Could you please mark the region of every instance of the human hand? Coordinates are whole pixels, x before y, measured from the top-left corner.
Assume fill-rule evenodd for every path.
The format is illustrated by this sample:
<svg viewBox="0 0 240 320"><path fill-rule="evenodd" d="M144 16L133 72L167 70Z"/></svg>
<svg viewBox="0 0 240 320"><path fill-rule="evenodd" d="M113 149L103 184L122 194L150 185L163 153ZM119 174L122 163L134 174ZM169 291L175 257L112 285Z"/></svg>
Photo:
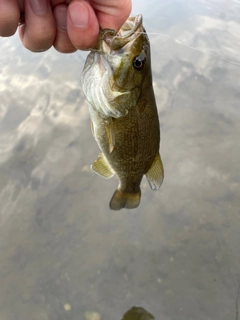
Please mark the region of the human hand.
<svg viewBox="0 0 240 320"><path fill-rule="evenodd" d="M131 0L37 0L0 0L0 36L12 36L16 31L20 17L20 13L24 14L25 20L23 24L19 26L19 36L24 46L31 51L36 52L44 51L53 46L60 52L65 53L71 53L78 49L85 50L94 46L99 32L99 28L109 28L118 31L129 15L131 10Z"/></svg>

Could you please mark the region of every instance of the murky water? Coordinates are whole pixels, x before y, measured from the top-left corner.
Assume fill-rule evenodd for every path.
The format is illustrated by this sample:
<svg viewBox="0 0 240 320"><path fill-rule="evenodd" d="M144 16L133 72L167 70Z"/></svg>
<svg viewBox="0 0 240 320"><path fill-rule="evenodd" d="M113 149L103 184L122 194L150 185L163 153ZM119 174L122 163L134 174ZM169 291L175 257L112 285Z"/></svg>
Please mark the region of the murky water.
<svg viewBox="0 0 240 320"><path fill-rule="evenodd" d="M158 192L151 191L146 181L143 181L141 206L137 210L113 212L108 209L108 203L117 185L117 179L103 180L88 168L100 151L91 135L87 105L80 88L80 77L86 53L79 52L66 56L51 50L41 54L31 53L22 47L17 36L7 39L0 39L0 298L0 320L79 320L101 316L101 320L119 320L130 307L139 304L160 320L237 320L237 294L240 278L240 169L240 125L240 89L239 85L240 73L240 1L198 0L170 0L146 2L134 0L132 13L143 13L145 26L149 33L162 33L149 35L151 42L154 83L161 124L161 152L165 168L165 182Z"/></svg>

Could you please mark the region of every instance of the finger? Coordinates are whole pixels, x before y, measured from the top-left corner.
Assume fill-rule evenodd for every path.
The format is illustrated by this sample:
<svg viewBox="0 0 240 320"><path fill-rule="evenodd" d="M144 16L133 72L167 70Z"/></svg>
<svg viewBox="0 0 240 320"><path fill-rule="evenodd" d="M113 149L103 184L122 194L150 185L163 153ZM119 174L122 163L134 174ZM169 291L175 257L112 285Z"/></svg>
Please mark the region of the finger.
<svg viewBox="0 0 240 320"><path fill-rule="evenodd" d="M19 27L19 34L22 42L25 47L31 51L36 52L44 51L50 48L53 44L55 38L56 30L55 22L50 4L48 0L25 0L25 24Z"/></svg>
<svg viewBox="0 0 240 320"><path fill-rule="evenodd" d="M70 3L68 7L67 24L67 31L70 39L73 45L77 48L82 50L86 50L94 46L98 36L99 32L99 26L97 18L94 11L88 2L80 0L75 0Z"/></svg>
<svg viewBox="0 0 240 320"><path fill-rule="evenodd" d="M107 0L103 1L96 1L95 7L96 13L101 29L106 29L104 28L112 29L116 31L118 31L127 19L128 18L131 11L131 1L129 0L121 0L114 2L111 0Z"/></svg>
<svg viewBox="0 0 240 320"><path fill-rule="evenodd" d="M18 23L20 15L20 11L16 0L0 0L0 36L6 37L11 36L15 33L18 26Z"/></svg>
<svg viewBox="0 0 240 320"><path fill-rule="evenodd" d="M60 4L64 4L63 3L68 5L72 0L51 0L52 7L54 8Z"/></svg>
<svg viewBox="0 0 240 320"><path fill-rule="evenodd" d="M67 31L67 12L68 8L67 5L59 5L55 7L54 12L54 17L56 21L57 29L56 38L55 36L54 46L56 50L62 53L71 53L76 51L77 50L73 45L70 40Z"/></svg>

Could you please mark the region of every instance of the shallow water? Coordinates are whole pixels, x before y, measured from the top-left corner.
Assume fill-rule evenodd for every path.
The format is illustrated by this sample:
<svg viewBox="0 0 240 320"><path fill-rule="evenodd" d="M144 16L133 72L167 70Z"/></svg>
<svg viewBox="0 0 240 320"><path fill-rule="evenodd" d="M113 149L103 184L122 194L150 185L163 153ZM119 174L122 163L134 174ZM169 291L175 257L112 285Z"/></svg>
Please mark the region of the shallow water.
<svg viewBox="0 0 240 320"><path fill-rule="evenodd" d="M145 26L150 34L154 83L161 125L161 153L165 168L165 182L158 192L151 191L145 179L142 183L142 199L139 209L113 212L108 209L108 203L117 185L117 179L103 180L88 168L100 152L91 134L87 104L80 87L80 77L86 53L78 52L71 55L59 54L53 50L40 54L31 53L22 47L17 36L7 39L0 39L0 271L0 320L81 320L86 318L86 312L93 312L103 320L119 320L132 305L140 305L160 320L237 320L236 300L240 278L240 169L239 83L240 75L240 1L178 0L151 1L151 8L146 1L133 1L133 14L143 13Z"/></svg>

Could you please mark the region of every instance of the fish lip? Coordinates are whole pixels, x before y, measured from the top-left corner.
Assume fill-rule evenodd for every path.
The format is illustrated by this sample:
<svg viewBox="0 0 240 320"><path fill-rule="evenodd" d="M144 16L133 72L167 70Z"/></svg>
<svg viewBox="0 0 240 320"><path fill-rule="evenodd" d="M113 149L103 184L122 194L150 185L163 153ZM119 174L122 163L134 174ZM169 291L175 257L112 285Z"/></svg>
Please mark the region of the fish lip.
<svg viewBox="0 0 240 320"><path fill-rule="evenodd" d="M114 30L107 30L109 29L102 30L102 37L101 46L102 52L108 52L109 49L114 51L122 49L128 43L136 38L144 31L142 25L142 16L141 14L137 15L138 16L128 18L121 28L117 34ZM108 45L107 49L105 44L104 46L104 41Z"/></svg>
<svg viewBox="0 0 240 320"><path fill-rule="evenodd" d="M95 52L101 54L106 54L113 53L113 51L121 50L123 47L131 41L137 38L141 33L145 32L145 31L142 25L142 21L143 19L141 14L135 16L129 17L120 29L118 33L114 30L110 29L106 29L100 30L99 36L97 42L93 48L89 48L90 51Z"/></svg>
<svg viewBox="0 0 240 320"><path fill-rule="evenodd" d="M119 31L119 35L124 38L126 38L130 37L137 32L140 27L141 29L142 23L142 15L140 14L133 17L129 17L125 23L123 25ZM133 26L124 36L124 29L125 29L127 24L129 24L129 22L132 22Z"/></svg>

